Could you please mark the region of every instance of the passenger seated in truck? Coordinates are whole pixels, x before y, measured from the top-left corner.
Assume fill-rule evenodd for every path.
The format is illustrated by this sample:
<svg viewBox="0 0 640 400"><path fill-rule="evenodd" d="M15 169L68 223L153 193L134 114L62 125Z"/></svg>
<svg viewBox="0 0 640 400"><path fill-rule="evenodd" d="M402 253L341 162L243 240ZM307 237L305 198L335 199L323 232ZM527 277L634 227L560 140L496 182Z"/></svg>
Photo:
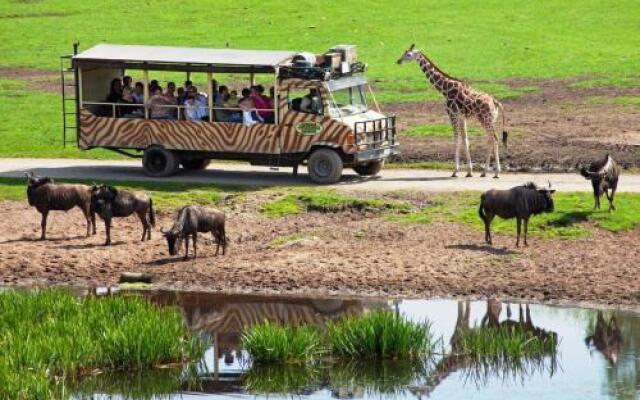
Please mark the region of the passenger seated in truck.
<svg viewBox="0 0 640 400"><path fill-rule="evenodd" d="M314 88L311 88L308 94L303 97L300 106L300 111L302 112L314 114L321 114L322 106L321 98L318 89Z"/></svg>
<svg viewBox="0 0 640 400"><path fill-rule="evenodd" d="M148 101L147 104L149 108L149 112L150 118L155 119L167 119L171 120L176 119L174 112L174 108L169 106L176 105L175 101L163 94L161 87L158 87Z"/></svg>
<svg viewBox="0 0 640 400"><path fill-rule="evenodd" d="M238 96L236 90L232 90L230 93L228 98L225 104L226 107L230 109L230 115L229 122L234 122L238 123L242 122L242 111L238 110L239 106L239 101Z"/></svg>
<svg viewBox="0 0 640 400"><path fill-rule="evenodd" d="M122 105L118 107L120 117L131 118L141 117L143 115L143 111L137 106L134 106L135 102L133 95L133 91L130 86L124 86L122 90L122 96L119 103L131 104L131 106Z"/></svg>
<svg viewBox="0 0 640 400"><path fill-rule="evenodd" d="M243 96L238 105L242 112L242 123L246 126L250 126L256 123L263 121L256 109L254 99L251 95L251 91L246 88L241 91Z"/></svg>
<svg viewBox="0 0 640 400"><path fill-rule="evenodd" d="M217 97L215 95L214 105L215 103L215 120L218 122L228 122L230 118L230 114L229 111L225 110L227 101L229 97L229 92L227 87L223 85L219 86Z"/></svg>
<svg viewBox="0 0 640 400"><path fill-rule="evenodd" d="M184 103L185 109L185 116L187 120L194 122L198 122L209 119L209 115L208 100L203 94L198 93L197 88L191 85L187 91L187 95L186 99Z"/></svg>
<svg viewBox="0 0 640 400"><path fill-rule="evenodd" d="M122 80L123 82L123 88L126 88L130 90L131 92L133 89L132 82L132 78L129 76L124 76Z"/></svg>
<svg viewBox="0 0 640 400"><path fill-rule="evenodd" d="M154 93L160 86L158 80L154 79L155 80L151 80L149 84L149 91L150 93Z"/></svg>
<svg viewBox="0 0 640 400"><path fill-rule="evenodd" d="M251 88L251 96L259 115L264 122L269 123L274 123L274 115L273 111L268 111L273 109L273 104L271 99L264 94L264 88L262 85L258 85Z"/></svg>
<svg viewBox="0 0 640 400"><path fill-rule="evenodd" d="M123 92L122 80L119 78L113 78L110 84L110 90L107 99L107 103L122 103L122 90ZM113 107L112 105L108 105L98 112L100 116L112 117L116 118L120 116L120 111L119 106Z"/></svg>
<svg viewBox="0 0 640 400"><path fill-rule="evenodd" d="M143 104L144 102L144 90L142 82L136 82L132 93L132 97L135 103L139 104Z"/></svg>

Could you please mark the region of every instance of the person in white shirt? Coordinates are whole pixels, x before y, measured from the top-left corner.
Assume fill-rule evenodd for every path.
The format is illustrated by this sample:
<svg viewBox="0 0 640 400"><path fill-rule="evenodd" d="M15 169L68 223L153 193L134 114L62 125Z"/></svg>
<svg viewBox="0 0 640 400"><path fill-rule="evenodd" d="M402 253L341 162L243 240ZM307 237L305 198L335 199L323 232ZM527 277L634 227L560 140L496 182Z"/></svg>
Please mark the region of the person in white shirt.
<svg viewBox="0 0 640 400"><path fill-rule="evenodd" d="M187 120L197 122L205 121L209 119L209 115L208 98L204 94L198 93L196 86L191 86L187 92L187 97L184 103L185 107L185 116Z"/></svg>

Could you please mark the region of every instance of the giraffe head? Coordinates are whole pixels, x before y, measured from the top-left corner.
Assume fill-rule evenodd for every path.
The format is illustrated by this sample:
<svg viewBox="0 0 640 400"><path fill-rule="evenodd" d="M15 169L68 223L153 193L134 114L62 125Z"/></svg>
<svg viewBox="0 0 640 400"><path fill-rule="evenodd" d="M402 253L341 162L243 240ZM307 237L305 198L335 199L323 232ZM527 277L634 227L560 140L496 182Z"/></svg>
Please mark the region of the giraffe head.
<svg viewBox="0 0 640 400"><path fill-rule="evenodd" d="M415 44L412 44L402 55L397 61L397 64L402 64L402 63L415 60L419 52L420 51L415 49Z"/></svg>

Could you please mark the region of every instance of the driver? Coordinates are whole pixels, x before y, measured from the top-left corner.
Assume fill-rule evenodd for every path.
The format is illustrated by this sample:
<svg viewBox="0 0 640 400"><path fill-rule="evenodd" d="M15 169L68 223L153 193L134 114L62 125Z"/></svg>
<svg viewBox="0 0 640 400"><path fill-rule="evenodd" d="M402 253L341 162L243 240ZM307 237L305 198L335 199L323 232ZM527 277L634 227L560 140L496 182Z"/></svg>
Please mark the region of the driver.
<svg viewBox="0 0 640 400"><path fill-rule="evenodd" d="M319 92L317 88L311 88L308 94L304 96L301 102L300 106L300 110L303 112L315 114L321 114L322 104Z"/></svg>

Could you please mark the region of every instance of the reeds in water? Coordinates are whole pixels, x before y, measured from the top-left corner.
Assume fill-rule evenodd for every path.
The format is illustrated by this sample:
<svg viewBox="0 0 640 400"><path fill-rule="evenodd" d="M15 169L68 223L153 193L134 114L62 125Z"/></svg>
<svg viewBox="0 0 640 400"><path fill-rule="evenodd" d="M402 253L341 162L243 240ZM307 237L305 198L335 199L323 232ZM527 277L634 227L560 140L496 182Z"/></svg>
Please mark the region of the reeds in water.
<svg viewBox="0 0 640 400"><path fill-rule="evenodd" d="M8 291L0 294L0 380L0 398L55 398L69 396L65 392L68 382L100 370L142 370L163 364L176 363L199 358L204 351L205 345L199 338L191 335L184 324L180 311L174 308L160 308L139 297L80 298L62 290L44 290L35 292Z"/></svg>
<svg viewBox="0 0 640 400"><path fill-rule="evenodd" d="M413 322L402 316L389 311L375 311L370 313L358 316L344 318L328 324L328 339L332 353L340 357L347 357L359 359L408 359L421 357L432 351L434 346L429 322L419 323Z"/></svg>
<svg viewBox="0 0 640 400"><path fill-rule="evenodd" d="M254 326L245 333L242 338L242 345L249 353L253 362L257 364L280 363L310 363L324 354L325 350L318 330L310 326L302 326L298 327L278 325L266 322L262 324Z"/></svg>
<svg viewBox="0 0 640 400"><path fill-rule="evenodd" d="M479 327L463 332L456 343L456 351L462 355L476 359L485 358L516 360L523 358L542 357L555 354L557 346L557 337L555 333L545 332L541 330L535 331L525 329L519 326L500 326L496 327Z"/></svg>

